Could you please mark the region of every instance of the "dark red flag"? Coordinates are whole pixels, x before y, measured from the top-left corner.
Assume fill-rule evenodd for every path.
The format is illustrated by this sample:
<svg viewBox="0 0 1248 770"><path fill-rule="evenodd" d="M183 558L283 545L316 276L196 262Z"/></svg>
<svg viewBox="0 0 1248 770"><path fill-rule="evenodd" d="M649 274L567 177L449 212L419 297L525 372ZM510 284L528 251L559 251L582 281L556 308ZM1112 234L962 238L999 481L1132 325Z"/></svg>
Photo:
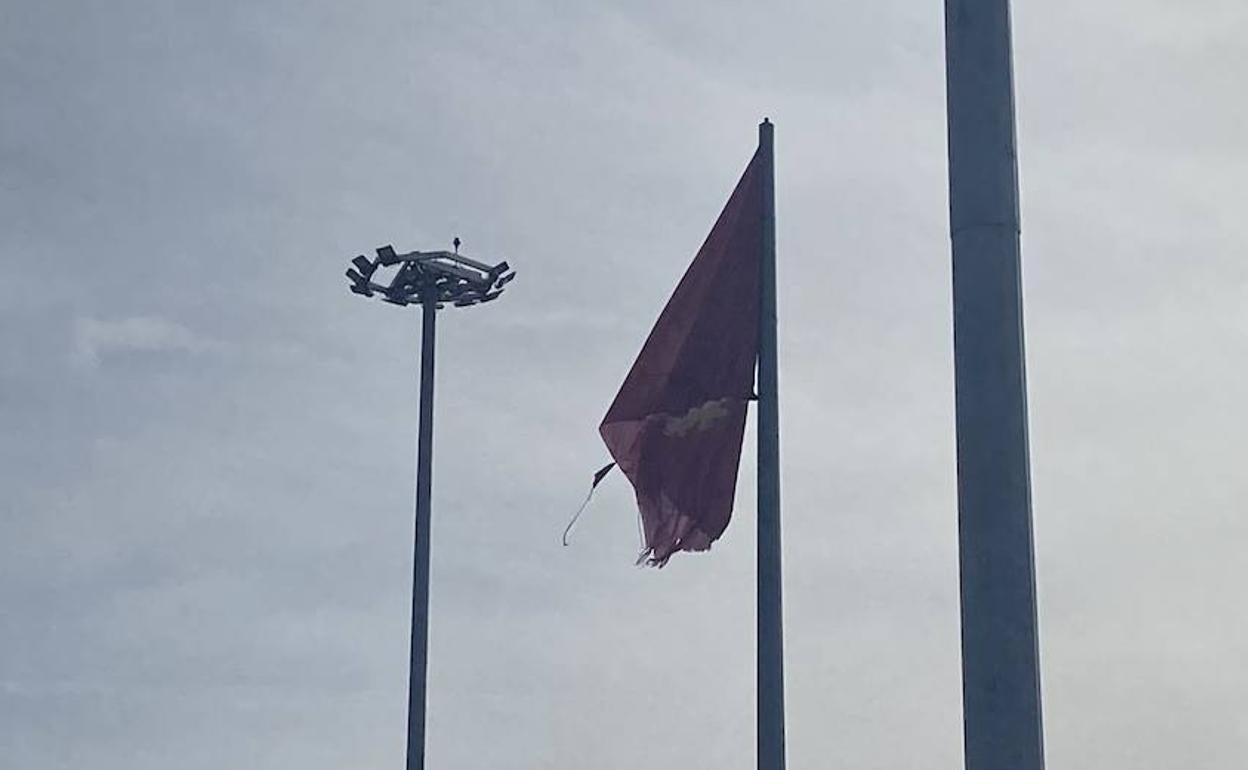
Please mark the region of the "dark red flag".
<svg viewBox="0 0 1248 770"><path fill-rule="evenodd" d="M757 353L763 209L760 161L756 153L707 238L663 310L598 430L611 454L635 489L646 544L640 559L660 568L677 551L705 551L724 532L731 516L748 403L752 396Z"/></svg>

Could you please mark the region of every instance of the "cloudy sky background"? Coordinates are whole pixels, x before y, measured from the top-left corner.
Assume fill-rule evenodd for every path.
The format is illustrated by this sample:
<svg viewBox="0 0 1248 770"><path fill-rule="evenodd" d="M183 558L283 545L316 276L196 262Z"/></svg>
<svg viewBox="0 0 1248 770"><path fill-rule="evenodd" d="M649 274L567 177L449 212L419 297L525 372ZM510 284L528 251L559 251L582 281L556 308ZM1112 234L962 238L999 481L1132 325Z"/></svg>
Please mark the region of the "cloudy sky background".
<svg viewBox="0 0 1248 770"><path fill-rule="evenodd" d="M341 275L349 257L390 241L401 249L442 247L458 234L472 256L509 259L520 275L499 304L441 316L435 484L429 766L476 769L751 768L753 760L752 470L742 473L739 517L710 555L677 558L662 572L635 569L635 515L627 483L610 479L567 550L558 535L605 455L594 430L657 313L747 162L762 115L777 123L790 767L959 768L961 760L949 265L946 216L942 10L939 2L779 3L186 2L7 2L0 9L0 765L16 769L398 768L404 746L418 314L355 299ZM1248 66L1248 8L1240 0L1017 3L1015 8L1027 333L1048 764L1075 770L1235 767L1248 753L1248 515L1248 411L1243 404L1248 365L1248 104L1240 96Z"/></svg>

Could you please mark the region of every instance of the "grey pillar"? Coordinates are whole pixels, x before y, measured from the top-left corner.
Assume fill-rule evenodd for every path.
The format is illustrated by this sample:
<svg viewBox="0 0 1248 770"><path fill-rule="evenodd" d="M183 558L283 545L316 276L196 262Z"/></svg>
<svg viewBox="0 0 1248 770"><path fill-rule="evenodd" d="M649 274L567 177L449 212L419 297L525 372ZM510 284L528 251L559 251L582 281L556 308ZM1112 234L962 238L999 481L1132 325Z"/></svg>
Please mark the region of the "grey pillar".
<svg viewBox="0 0 1248 770"><path fill-rule="evenodd" d="M1043 754L1021 292L1016 145L1008 0L946 0L947 99L951 235L952 239L964 727L966 770L1042 770Z"/></svg>

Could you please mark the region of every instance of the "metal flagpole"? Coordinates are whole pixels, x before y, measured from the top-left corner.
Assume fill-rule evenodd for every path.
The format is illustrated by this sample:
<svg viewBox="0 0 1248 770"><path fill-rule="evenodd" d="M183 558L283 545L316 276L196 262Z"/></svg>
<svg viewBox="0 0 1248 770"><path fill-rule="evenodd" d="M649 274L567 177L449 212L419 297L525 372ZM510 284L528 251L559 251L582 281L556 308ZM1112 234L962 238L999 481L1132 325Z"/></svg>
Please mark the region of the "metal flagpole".
<svg viewBox="0 0 1248 770"><path fill-rule="evenodd" d="M425 741L430 537L434 364L436 329L437 297L431 294L422 300L422 334L418 449L410 659L407 755L407 770L423 770Z"/></svg>
<svg viewBox="0 0 1248 770"><path fill-rule="evenodd" d="M953 285L965 761L967 770L1043 770L1043 754L1022 315L1016 145L1008 0L945 0L950 214L953 261Z"/></svg>
<svg viewBox="0 0 1248 770"><path fill-rule="evenodd" d="M773 124L765 118L759 127L759 151L762 168L762 188L763 204L759 334L758 395L757 505L758 509L757 560L757 762L758 770L783 770L785 765L780 504L778 398Z"/></svg>

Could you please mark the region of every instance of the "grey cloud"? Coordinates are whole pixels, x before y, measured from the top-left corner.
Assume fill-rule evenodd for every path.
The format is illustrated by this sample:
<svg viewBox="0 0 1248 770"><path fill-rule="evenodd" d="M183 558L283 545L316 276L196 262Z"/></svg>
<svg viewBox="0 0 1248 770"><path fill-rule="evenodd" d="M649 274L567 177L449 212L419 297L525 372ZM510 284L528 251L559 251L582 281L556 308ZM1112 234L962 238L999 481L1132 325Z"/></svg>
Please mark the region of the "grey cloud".
<svg viewBox="0 0 1248 770"><path fill-rule="evenodd" d="M75 325L74 355L76 360L83 363L98 364L103 358L128 352L149 353L176 352L205 352L221 350L221 343L197 335L189 328L166 319L155 317L132 317L116 320L102 320L91 318L79 318Z"/></svg>

